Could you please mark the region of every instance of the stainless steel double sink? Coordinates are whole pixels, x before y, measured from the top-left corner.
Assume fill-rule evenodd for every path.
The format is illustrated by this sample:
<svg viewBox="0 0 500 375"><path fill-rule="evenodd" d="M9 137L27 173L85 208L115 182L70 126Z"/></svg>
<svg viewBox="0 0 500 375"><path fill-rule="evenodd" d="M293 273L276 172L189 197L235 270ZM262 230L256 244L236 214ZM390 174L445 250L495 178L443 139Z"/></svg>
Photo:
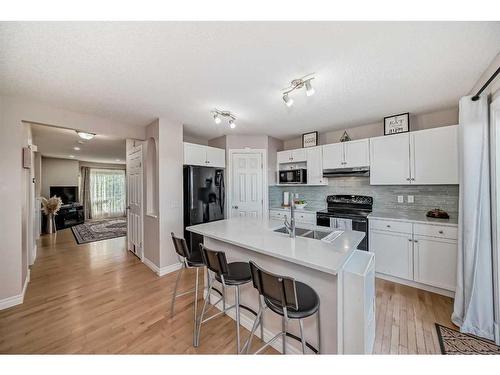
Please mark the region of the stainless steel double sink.
<svg viewBox="0 0 500 375"><path fill-rule="evenodd" d="M295 232L297 237L302 237L320 240L327 236L327 235L331 233L331 231L325 230L317 230L301 228L296 227ZM286 234L288 235L289 234L287 229L283 226L274 230L274 232Z"/></svg>

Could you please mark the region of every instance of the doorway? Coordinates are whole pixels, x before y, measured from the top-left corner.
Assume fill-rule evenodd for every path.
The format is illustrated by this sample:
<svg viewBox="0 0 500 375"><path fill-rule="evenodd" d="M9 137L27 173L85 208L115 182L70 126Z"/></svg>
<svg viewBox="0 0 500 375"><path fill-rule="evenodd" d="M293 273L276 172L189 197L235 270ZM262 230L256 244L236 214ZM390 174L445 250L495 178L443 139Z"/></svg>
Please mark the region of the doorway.
<svg viewBox="0 0 500 375"><path fill-rule="evenodd" d="M263 165L267 165L267 154L266 150L260 149L244 149L242 150L229 150L229 203L229 217L242 217L263 218L267 213L267 195L266 191L267 181L267 176Z"/></svg>
<svg viewBox="0 0 500 375"><path fill-rule="evenodd" d="M127 167L126 171L127 195L127 204L126 208L127 216L127 248L138 257L142 260L144 259L143 242L143 155L142 144L131 148L127 153Z"/></svg>

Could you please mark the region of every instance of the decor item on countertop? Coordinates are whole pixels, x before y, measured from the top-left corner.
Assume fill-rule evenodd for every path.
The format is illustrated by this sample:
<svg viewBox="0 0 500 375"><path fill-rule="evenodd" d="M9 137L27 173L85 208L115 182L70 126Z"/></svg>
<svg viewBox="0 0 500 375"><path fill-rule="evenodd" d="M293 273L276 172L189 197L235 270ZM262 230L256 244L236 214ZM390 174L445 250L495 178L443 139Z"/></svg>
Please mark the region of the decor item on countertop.
<svg viewBox="0 0 500 375"><path fill-rule="evenodd" d="M390 135L402 133L409 132L410 126L409 113L401 113L403 114L391 115L393 116L384 117L384 135Z"/></svg>
<svg viewBox="0 0 500 375"><path fill-rule="evenodd" d="M51 234L52 233L56 233L55 217L62 206L62 202L61 198L54 195L54 196L48 199L41 196L42 207L42 211L47 215L47 221L45 231L45 233Z"/></svg>
<svg viewBox="0 0 500 375"><path fill-rule="evenodd" d="M78 244L82 244L109 239L126 236L127 230L127 223L126 218L122 217L114 218L90 221L71 227L72 231Z"/></svg>
<svg viewBox="0 0 500 375"><path fill-rule="evenodd" d="M287 191L283 192L283 202L282 206L285 207L289 207L289 202L290 202L289 198L289 194L291 194Z"/></svg>
<svg viewBox="0 0 500 375"><path fill-rule="evenodd" d="M447 212L437 208L434 209L427 212L426 216L430 218L449 219L449 216Z"/></svg>
<svg viewBox="0 0 500 375"><path fill-rule="evenodd" d="M457 355L500 354L500 346L495 345L493 342L473 336L441 325L437 323L435 323L437 333L442 354L453 355Z"/></svg>
<svg viewBox="0 0 500 375"><path fill-rule="evenodd" d="M318 144L318 132L316 131L313 132L305 133L302 135L302 147L304 148L317 146Z"/></svg>
<svg viewBox="0 0 500 375"><path fill-rule="evenodd" d="M345 130L341 138L340 137L340 142L346 142L351 141L351 139L346 130Z"/></svg>
<svg viewBox="0 0 500 375"><path fill-rule="evenodd" d="M298 209L303 209L307 206L307 202L305 200L295 199L295 207Z"/></svg>

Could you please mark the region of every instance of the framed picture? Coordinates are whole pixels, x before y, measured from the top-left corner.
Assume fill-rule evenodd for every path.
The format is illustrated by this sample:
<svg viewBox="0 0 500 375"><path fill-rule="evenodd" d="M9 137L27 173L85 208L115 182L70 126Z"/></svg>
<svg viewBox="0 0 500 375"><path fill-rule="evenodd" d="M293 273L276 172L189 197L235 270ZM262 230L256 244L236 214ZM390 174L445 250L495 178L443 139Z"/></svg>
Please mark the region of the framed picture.
<svg viewBox="0 0 500 375"><path fill-rule="evenodd" d="M384 117L384 135L389 135L407 132L409 132L410 126L409 117L409 113L401 113L403 114L391 115L393 116Z"/></svg>
<svg viewBox="0 0 500 375"><path fill-rule="evenodd" d="M317 146L318 142L318 133L317 131L313 131L315 132L306 133L302 135L302 147L304 148Z"/></svg>

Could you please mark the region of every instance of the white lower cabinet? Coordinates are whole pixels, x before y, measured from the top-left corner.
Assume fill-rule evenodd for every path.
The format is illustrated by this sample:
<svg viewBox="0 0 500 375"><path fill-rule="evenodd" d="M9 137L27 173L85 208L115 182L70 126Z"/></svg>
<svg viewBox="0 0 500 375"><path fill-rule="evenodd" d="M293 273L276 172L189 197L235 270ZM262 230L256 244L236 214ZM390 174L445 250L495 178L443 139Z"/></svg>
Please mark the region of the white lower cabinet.
<svg viewBox="0 0 500 375"><path fill-rule="evenodd" d="M413 279L413 255L411 234L388 232L373 230L370 233L369 244L370 242L370 251L375 254L375 270L377 272L405 279Z"/></svg>
<svg viewBox="0 0 500 375"><path fill-rule="evenodd" d="M458 248L457 243L457 232L456 227L376 219L370 219L369 242L369 251L375 253L375 270L379 274L388 276L448 291L454 291L456 284L456 273Z"/></svg>
<svg viewBox="0 0 500 375"><path fill-rule="evenodd" d="M457 241L453 240L427 237L414 235L414 281L449 290L455 290L456 280L457 256Z"/></svg>
<svg viewBox="0 0 500 375"><path fill-rule="evenodd" d="M316 225L316 214L312 212L302 212L299 210L295 210L295 220L297 224L301 224ZM269 212L270 219L280 220L284 220L285 216L290 220L290 210L271 209Z"/></svg>

